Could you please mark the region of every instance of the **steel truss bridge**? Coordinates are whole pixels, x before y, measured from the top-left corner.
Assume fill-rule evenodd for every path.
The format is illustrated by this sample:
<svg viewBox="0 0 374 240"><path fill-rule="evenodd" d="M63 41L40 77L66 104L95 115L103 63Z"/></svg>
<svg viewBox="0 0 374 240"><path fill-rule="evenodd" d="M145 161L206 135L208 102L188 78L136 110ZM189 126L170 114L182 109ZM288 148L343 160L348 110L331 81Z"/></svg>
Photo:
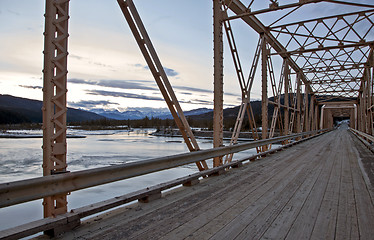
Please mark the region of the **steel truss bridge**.
<svg viewBox="0 0 374 240"><path fill-rule="evenodd" d="M43 198L44 214L45 219L1 232L0 236L6 238L17 238L43 231L52 236L77 226L82 218L137 199L144 202L161 196L161 191L180 184L193 185L201 178L219 174L230 168L241 166L243 161L233 160L234 153L251 148L256 148L258 154L244 160L257 160L280 150L272 148L272 144L281 142L284 148L317 136L333 127L334 119L350 119L350 130L373 151L374 113L374 55L374 5L353 1L328 0L271 1L212 0L213 14L214 84L213 149L201 151L185 116L139 14L132 0L121 0L117 1L166 103L186 143L190 153L150 160L142 162L76 172L68 172L66 159L67 149L66 135L68 38L69 0L46 0L44 43L43 130L43 177L10 183L0 184L0 206L4 207ZM68 213L67 194L73 191L179 166L195 162L200 173L83 208ZM223 146L223 123L224 43L231 57L242 95L242 100L229 146ZM244 68L239 53L239 47L236 40L238 32L235 25L239 20L258 36L257 46L250 60L253 64L248 68ZM261 84L262 113L261 126L256 126L251 105L251 93L256 83ZM255 141L250 143L237 144L238 137L245 121L249 122ZM336 10L314 18L303 19L303 12L313 9L321 9L326 6ZM281 60L281 69L274 69L273 59ZM208 168L207 161L213 161L213 168ZM273 105L274 112L268 112L269 105ZM276 130L280 132L280 137L273 137ZM248 53L240 53L241 58Z"/></svg>

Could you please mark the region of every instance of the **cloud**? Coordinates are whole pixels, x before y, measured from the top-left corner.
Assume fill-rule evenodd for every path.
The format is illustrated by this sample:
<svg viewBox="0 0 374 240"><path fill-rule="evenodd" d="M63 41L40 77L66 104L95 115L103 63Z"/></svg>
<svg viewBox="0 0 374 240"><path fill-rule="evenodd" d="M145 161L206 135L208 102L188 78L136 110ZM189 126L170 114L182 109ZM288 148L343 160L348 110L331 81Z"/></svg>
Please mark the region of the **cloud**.
<svg viewBox="0 0 374 240"><path fill-rule="evenodd" d="M42 87L40 86L36 86L22 85L17 85L20 87L32 89L42 89Z"/></svg>
<svg viewBox="0 0 374 240"><path fill-rule="evenodd" d="M184 100L178 101L181 103L191 104L202 105L213 105L213 102L211 101L202 100L198 99L193 99L191 100L187 100L189 101Z"/></svg>
<svg viewBox="0 0 374 240"><path fill-rule="evenodd" d="M164 101L164 99L159 97L154 97L143 95L129 93L117 92L101 90L86 90L88 94L92 95L107 96L116 97L131 98L136 99L149 100Z"/></svg>
<svg viewBox="0 0 374 240"><path fill-rule="evenodd" d="M86 59L88 59L74 54L69 54L69 58L72 58L80 60Z"/></svg>
<svg viewBox="0 0 374 240"><path fill-rule="evenodd" d="M157 88L155 87L146 86L143 84L139 82L143 82L142 81L132 80L94 80L74 79L69 79L68 82L71 83L79 84L94 85L98 86L115 88L124 89L148 90L157 90ZM144 81L148 83L152 83L149 81Z"/></svg>
<svg viewBox="0 0 374 240"><path fill-rule="evenodd" d="M172 88L176 89L188 91L195 92L203 93L207 93L212 94L212 90L202 89L204 88L198 88L182 86L175 86ZM237 98L238 94L228 93L230 92L225 92L224 95L236 96ZM186 94L186 92L183 92L183 94Z"/></svg>
<svg viewBox="0 0 374 240"><path fill-rule="evenodd" d="M238 94L231 93L227 92L224 92L224 95L233 96L237 97L238 96L240 95Z"/></svg>
<svg viewBox="0 0 374 240"><path fill-rule="evenodd" d="M193 104L201 104L208 105L206 104L210 105L213 105L213 101L202 100L198 99L192 99L191 102Z"/></svg>
<svg viewBox="0 0 374 240"><path fill-rule="evenodd" d="M18 12L8 9L7 11L12 14L17 16L21 16L22 15Z"/></svg>
<svg viewBox="0 0 374 240"><path fill-rule="evenodd" d="M167 76L172 77L178 76L179 74L178 72L173 69L165 67L164 66L164 70ZM134 64L135 67L139 67L144 69L149 70L149 67L146 65L138 64Z"/></svg>
<svg viewBox="0 0 374 240"><path fill-rule="evenodd" d="M80 79L68 79L69 84L70 83L82 84L97 85L93 82L88 80Z"/></svg>
<svg viewBox="0 0 374 240"><path fill-rule="evenodd" d="M167 108L162 108L146 107L127 107L126 110L129 111L137 111L148 112L152 111L165 112L169 112L169 109Z"/></svg>
<svg viewBox="0 0 374 240"><path fill-rule="evenodd" d="M164 67L164 70L167 76L173 77L179 75L179 73L172 69Z"/></svg>
<svg viewBox="0 0 374 240"><path fill-rule="evenodd" d="M73 54L69 54L69 58L71 58L76 59L80 61L84 61L88 63L88 64L92 64L98 66L108 68L115 68L111 65L105 64L100 62L94 61L93 62L90 58L84 57L77 55Z"/></svg>
<svg viewBox="0 0 374 240"><path fill-rule="evenodd" d="M69 105L73 107L80 108L92 108L98 106L118 105L120 104L112 102L111 101L103 100L99 101L89 100L82 100L78 102L69 102Z"/></svg>
<svg viewBox="0 0 374 240"><path fill-rule="evenodd" d="M180 86L174 86L175 90L176 89L182 90L195 92L208 93L212 93L212 91L210 90L199 88L190 87Z"/></svg>

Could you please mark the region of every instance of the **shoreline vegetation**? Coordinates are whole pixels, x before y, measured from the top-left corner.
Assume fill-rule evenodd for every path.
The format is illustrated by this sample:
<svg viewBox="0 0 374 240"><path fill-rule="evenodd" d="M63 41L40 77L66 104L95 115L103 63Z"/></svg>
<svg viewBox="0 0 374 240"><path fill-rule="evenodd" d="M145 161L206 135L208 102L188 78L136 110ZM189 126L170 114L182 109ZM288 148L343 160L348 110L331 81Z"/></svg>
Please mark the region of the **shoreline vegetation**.
<svg viewBox="0 0 374 240"><path fill-rule="evenodd" d="M142 119L132 120L116 120L103 118L103 119L68 123L68 128L74 130L97 131L114 130L131 131L134 129L147 129L152 128L157 130L150 134L154 136L175 137L182 137L182 136L174 121L175 120L168 119L150 118L146 117ZM20 124L6 124L0 125L0 138L41 138L43 134L39 132L35 134L31 133L16 132L14 131L30 130L41 131L42 127L42 123L24 123ZM192 130L196 138L203 138L212 139L213 135L213 124L212 120L200 119L202 120L188 119ZM242 140L246 141L253 140L253 135L251 131L249 131L249 126L244 125L242 131L239 136L239 141ZM231 139L233 125L231 121L227 121L224 128L223 136L225 140ZM67 135L68 138L81 138L86 137L81 135ZM261 131L259 128L258 134L261 139ZM275 136L279 135L276 131Z"/></svg>
<svg viewBox="0 0 374 240"><path fill-rule="evenodd" d="M171 119L167 119L153 118L146 117L142 119L124 120L117 120L105 118L94 120L70 122L67 123L68 127L85 130L124 130L134 128L153 128L157 129L172 128L177 128L175 121ZM42 123L29 123L25 123L11 124L0 124L0 130L37 130L42 128ZM199 119L188 117L187 116L187 120L192 129L202 129L210 131L214 130L213 129L213 119ZM228 131L234 127L236 118L228 117L224 119L224 130ZM243 123L243 131L249 131L249 126L248 121ZM256 122L258 126L260 126L258 122Z"/></svg>

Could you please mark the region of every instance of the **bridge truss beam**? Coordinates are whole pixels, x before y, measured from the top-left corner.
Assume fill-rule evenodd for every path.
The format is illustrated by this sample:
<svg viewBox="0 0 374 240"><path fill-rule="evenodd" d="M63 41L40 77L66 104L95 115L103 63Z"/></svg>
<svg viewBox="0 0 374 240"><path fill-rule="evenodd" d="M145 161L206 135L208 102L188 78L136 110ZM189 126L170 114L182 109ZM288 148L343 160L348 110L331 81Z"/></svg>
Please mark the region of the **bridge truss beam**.
<svg viewBox="0 0 374 240"><path fill-rule="evenodd" d="M283 134L319 129L321 102L339 99L347 100L355 100L359 107L359 123L354 125L364 132L373 133L373 86L372 51L374 42L371 33L374 27L374 5L339 1L301 1L280 6L278 1L270 1L269 8L252 11L254 1L228 0L222 2L225 13L225 26L237 19L241 20L261 36L268 45L268 62L262 61L262 122L263 136L266 136L268 115L265 107L267 100L267 88L265 84L269 79L272 86L274 101L267 101L275 106L270 126L269 138L273 136L277 122ZM293 22L283 21L290 16L311 3L345 6L350 7L346 13ZM279 83L277 91L271 61L271 56L281 56L284 60ZM243 70L238 63L238 57L237 47L230 42L230 38L234 39L233 29L229 27L230 32L226 31L229 39L229 43L238 77L240 80ZM274 21L266 26L260 19L263 13L278 12ZM250 70L257 68L257 64L252 64ZM238 120L243 116L240 111L238 115ZM279 100L283 94L283 105ZM257 59L257 53L255 53L253 60ZM234 133L231 141L235 142ZM250 95L249 91L242 95ZM235 132L241 132L239 127ZM279 115L283 114L283 121Z"/></svg>
<svg viewBox="0 0 374 240"><path fill-rule="evenodd" d="M175 121L181 133L188 148L191 152L200 150L199 146L186 118L176 96L154 47L135 6L132 0L117 0L118 3L131 30L142 53L154 78ZM195 162L200 171L208 169L207 162L204 161L200 162Z"/></svg>
<svg viewBox="0 0 374 240"><path fill-rule="evenodd" d="M68 31L69 9L69 0L46 0L45 25L44 62L43 77L44 81L43 88L43 109L42 107L43 116L43 176L57 174L66 172L66 153L67 149L66 136L66 114L67 110L66 103L67 81ZM44 205L44 217L55 216L67 212L67 204L66 195L65 193L44 198L43 207Z"/></svg>
<svg viewBox="0 0 374 240"><path fill-rule="evenodd" d="M213 124L213 147L216 148L223 146L223 13L221 8L222 6L222 0L213 0L213 40L214 62L214 101ZM221 156L219 157L215 157L213 161L214 168L223 164L223 160Z"/></svg>

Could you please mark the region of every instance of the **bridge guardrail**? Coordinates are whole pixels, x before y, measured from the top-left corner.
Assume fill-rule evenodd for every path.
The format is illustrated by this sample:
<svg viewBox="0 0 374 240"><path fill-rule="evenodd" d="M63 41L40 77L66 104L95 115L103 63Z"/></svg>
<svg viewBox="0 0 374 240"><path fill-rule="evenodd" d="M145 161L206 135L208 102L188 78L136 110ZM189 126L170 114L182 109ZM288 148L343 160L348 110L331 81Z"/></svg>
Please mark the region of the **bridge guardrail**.
<svg viewBox="0 0 374 240"><path fill-rule="evenodd" d="M374 136L368 134L352 128L348 129L353 133L354 133L357 138L366 145L366 147L374 153Z"/></svg>
<svg viewBox="0 0 374 240"><path fill-rule="evenodd" d="M238 151L256 147L259 144L265 144L283 141L288 139L299 138L304 135L308 137L297 141L289 143L278 148L274 149L234 161L224 165L199 172L183 177L134 192L82 207L76 209L72 209L71 212L56 216L55 218L46 218L1 231L0 232L0 239L17 239L35 234L42 231L50 231L51 229L62 228L62 231L68 229L72 228L80 224L80 219L124 204L132 201L146 198L153 194L160 194L162 191L181 184L188 186L201 177L213 175L222 171L228 168L242 165L242 162L255 160L259 157L262 157L293 145L315 137L324 132L331 130L329 129L320 130L291 135L249 143L243 144L227 147L199 151L199 156L201 153L205 156L213 154L221 154L227 151ZM22 186L26 180L10 183L0 184L0 192L1 200L5 198L9 192L5 192L13 186L17 185L19 189L17 190L18 194L26 194L23 188L27 186ZM182 154L159 159L169 160L179 156L183 156L187 154ZM47 178L45 177L34 179L33 184L42 184L39 180ZM84 171L76 172L77 174L70 173L79 176L83 173L87 174L88 169ZM66 181L72 181L71 175ZM4 188L5 184L9 187ZM61 181L65 180L62 177ZM104 169L111 167L104 167ZM101 171L103 167L98 170ZM191 153L187 153L189 156Z"/></svg>
<svg viewBox="0 0 374 240"><path fill-rule="evenodd" d="M312 131L256 141L229 146L199 151L152 159L142 161L92 169L47 176L25 180L18 181L0 184L0 208L59 194L83 189L130 178L176 167L212 158L242 151L261 146L308 135L312 135L326 130Z"/></svg>

